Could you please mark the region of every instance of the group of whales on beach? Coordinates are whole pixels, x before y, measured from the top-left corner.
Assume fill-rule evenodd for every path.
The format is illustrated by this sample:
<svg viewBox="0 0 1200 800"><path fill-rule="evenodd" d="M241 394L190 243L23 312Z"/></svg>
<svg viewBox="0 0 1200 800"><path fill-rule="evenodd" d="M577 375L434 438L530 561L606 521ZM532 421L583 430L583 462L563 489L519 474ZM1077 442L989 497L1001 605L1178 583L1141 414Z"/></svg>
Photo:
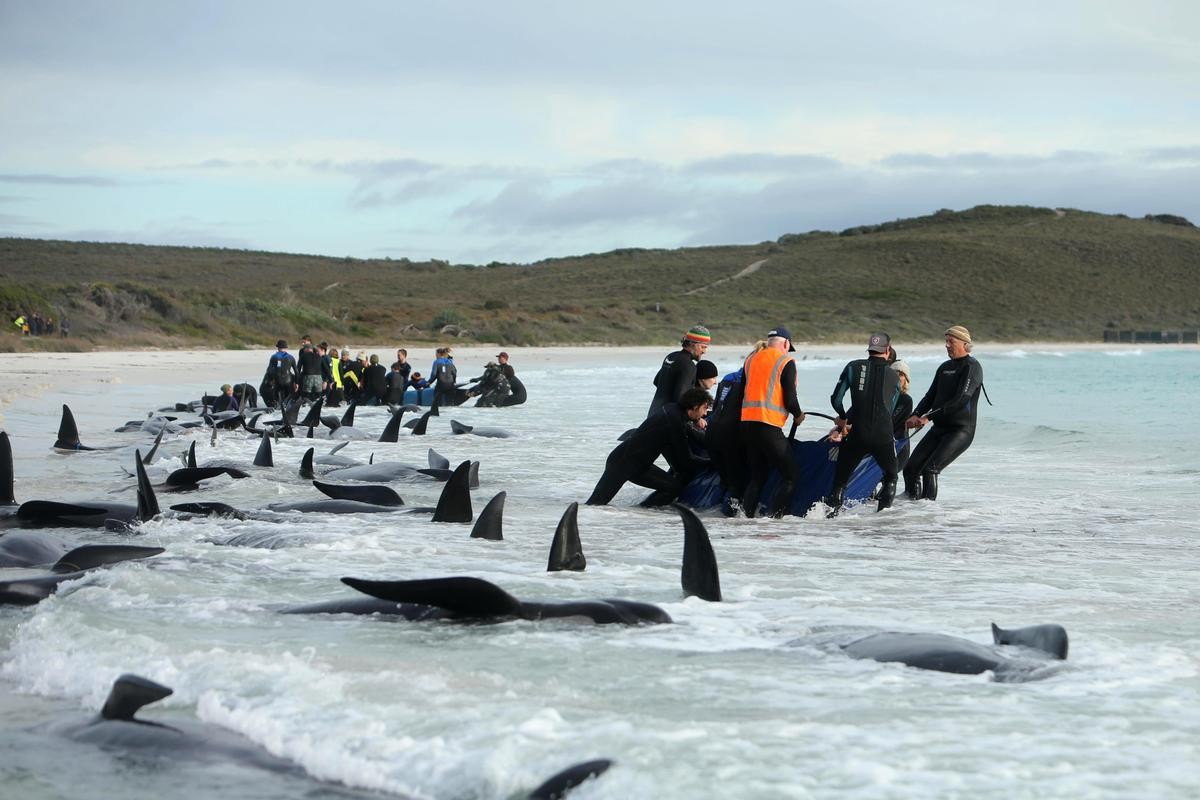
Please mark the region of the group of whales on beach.
<svg viewBox="0 0 1200 800"><path fill-rule="evenodd" d="M405 407L391 408L385 429L377 436L353 427L354 406L338 421L323 417L319 400L302 421L292 406L277 420L248 419L245 410L222 416L211 415L205 403L178 404L175 409L117 429L139 435L138 444L97 449L83 444L71 410L65 405L54 451L83 458L104 457L106 449L132 455L131 473L136 477L136 502L54 497L16 501L12 450L7 432L0 431L0 606L33 606L65 587L83 586L92 570L163 556L164 548L127 544L145 522L161 518L232 517L283 523L281 534L255 533L219 543L260 547L287 546L287 531L310 515L376 513L429 514L432 523L471 525L470 538L502 540L505 491L499 491L476 517L470 491L479 487L479 461L465 460L452 470L447 460L429 448L429 467L389 462L360 463L336 452L351 438L398 443ZM489 581L467 575L407 580L383 580L344 576L341 582L357 593L340 599L275 609L284 614L353 614L416 622L469 623L559 619L599 624L671 624L670 614L654 604L623 599L553 602L520 600ZM944 634L890 631L844 635L814 634L786 643L929 670L965 674L991 673L996 681L1014 682L1047 678L1067 656L1068 636L1062 626L1049 624L1005 630L993 624L991 645ZM55 728L74 739L124 749L193 749L276 770L298 770L231 733L204 725L185 731L135 717L139 709L170 694L172 690L136 674L118 677L102 712L93 719L69 722ZM329 453L317 455L315 446L307 450L295 474L319 490L322 498L246 509L207 499L160 507L159 493L208 490L204 482L216 477L244 478L257 468L275 467L271 442L304 430L316 443L318 427L330 429L326 440L341 440ZM684 531L680 584L685 595L720 603L722 597L716 557L703 521L689 507L675 503ZM546 569L583 571L586 567L578 524L578 503L569 504L554 533ZM214 443L219 434L257 440L253 460L245 463L201 463L195 453L198 428ZM535 798L559 797L612 766L608 758L571 765L528 795ZM444 481L436 507L408 507L390 483ZM119 543L81 545L39 529L95 528L119 538ZM183 467L169 471L161 462L164 436L191 436ZM472 428L451 420L453 433L505 437L505 430ZM410 435L423 435L438 410L434 407L409 426ZM147 435L156 437L145 456L141 448Z"/></svg>

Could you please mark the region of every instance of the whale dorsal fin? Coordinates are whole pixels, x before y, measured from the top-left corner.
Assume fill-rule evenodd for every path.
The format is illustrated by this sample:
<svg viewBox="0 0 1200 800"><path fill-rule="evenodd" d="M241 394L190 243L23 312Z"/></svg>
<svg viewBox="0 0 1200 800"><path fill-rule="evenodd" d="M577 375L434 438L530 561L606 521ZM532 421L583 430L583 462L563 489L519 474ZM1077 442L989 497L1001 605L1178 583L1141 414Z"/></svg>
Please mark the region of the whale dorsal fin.
<svg viewBox="0 0 1200 800"><path fill-rule="evenodd" d="M517 615L521 609L521 602L497 586L482 579L470 577L454 577L401 581L375 581L347 577L342 579L343 583L365 594L393 602L433 606L466 616L489 617Z"/></svg>
<svg viewBox="0 0 1200 800"><path fill-rule="evenodd" d="M62 414L57 439L54 444L54 448L73 450L84 449L80 443L78 429L73 414L67 404L62 405Z"/></svg>
<svg viewBox="0 0 1200 800"><path fill-rule="evenodd" d="M137 520L147 521L157 516L161 511L152 485L146 473L139 451L135 450L135 466L138 482L137 496L138 500Z"/></svg>
<svg viewBox="0 0 1200 800"><path fill-rule="evenodd" d="M301 477L307 479L311 479L315 476L314 465L314 454L315 448L310 447L303 456L299 471Z"/></svg>
<svg viewBox="0 0 1200 800"><path fill-rule="evenodd" d="M354 423L355 413L357 406L357 401L352 401L343 415L340 421L341 426L349 427L353 427Z"/></svg>
<svg viewBox="0 0 1200 800"><path fill-rule="evenodd" d="M156 455L158 449L161 443L165 428L162 428L155 437L154 443L151 449L143 459L143 464L148 464L152 463Z"/></svg>
<svg viewBox="0 0 1200 800"><path fill-rule="evenodd" d="M101 713L103 719L133 721L135 713L143 707L171 695L173 690L142 677L131 674L123 674L115 681Z"/></svg>
<svg viewBox="0 0 1200 800"><path fill-rule="evenodd" d="M449 459L437 453L433 448L429 448L427 459L430 468L439 469L450 469L450 464Z"/></svg>
<svg viewBox="0 0 1200 800"><path fill-rule="evenodd" d="M11 506L16 505L14 490L14 471L12 450L8 434L4 431L0 431L0 506Z"/></svg>
<svg viewBox="0 0 1200 800"><path fill-rule="evenodd" d="M253 462L255 466L264 467L274 467L271 441L270 437L263 436Z"/></svg>
<svg viewBox="0 0 1200 800"><path fill-rule="evenodd" d="M308 413L300 425L311 429L321 424L320 419L320 415L323 408L323 398L319 398L316 402L312 404Z"/></svg>
<svg viewBox="0 0 1200 800"><path fill-rule="evenodd" d="M1058 659L1066 659L1069 647L1068 634L1062 626L1055 624L1045 624L1009 630L1002 629L992 622L993 642L998 645L1018 645L1038 650Z"/></svg>
<svg viewBox="0 0 1200 800"><path fill-rule="evenodd" d="M469 538L481 538L493 541L499 541L503 540L502 526L504 505L507 492L501 491L492 498L484 507L477 519Z"/></svg>
<svg viewBox="0 0 1200 800"><path fill-rule="evenodd" d="M431 409L431 410L422 415L415 426L412 430L411 435L425 435L427 430L428 422L429 418L435 415L435 410Z"/></svg>
<svg viewBox="0 0 1200 800"><path fill-rule="evenodd" d="M330 450L329 455L333 455L346 446L350 442L344 441L336 445Z"/></svg>
<svg viewBox="0 0 1200 800"><path fill-rule="evenodd" d="M464 461L456 468L444 487L440 496L432 518L432 522L448 522L467 523L472 521L473 515L470 494L469 481L470 461Z"/></svg>
<svg viewBox="0 0 1200 800"><path fill-rule="evenodd" d="M191 468L196 468L198 465L196 454L196 442L193 440L189 446L185 463L186 467Z"/></svg>
<svg viewBox="0 0 1200 800"><path fill-rule="evenodd" d="M402 408L392 414L379 439L379 442L392 443L398 442L398 432L401 426L403 417L404 409Z"/></svg>
<svg viewBox="0 0 1200 800"><path fill-rule="evenodd" d="M681 584L686 596L696 596L708 601L717 602L722 600L717 563L706 528L698 517L690 508L678 503L671 504L683 519L685 537L681 573Z"/></svg>
<svg viewBox="0 0 1200 800"><path fill-rule="evenodd" d="M450 426L453 434L465 434L470 433L474 427L454 420L450 420Z"/></svg>
<svg viewBox="0 0 1200 800"><path fill-rule="evenodd" d="M587 566L579 534L577 518L578 514L578 502L573 502L566 509L557 526L550 550L547 571L583 571Z"/></svg>

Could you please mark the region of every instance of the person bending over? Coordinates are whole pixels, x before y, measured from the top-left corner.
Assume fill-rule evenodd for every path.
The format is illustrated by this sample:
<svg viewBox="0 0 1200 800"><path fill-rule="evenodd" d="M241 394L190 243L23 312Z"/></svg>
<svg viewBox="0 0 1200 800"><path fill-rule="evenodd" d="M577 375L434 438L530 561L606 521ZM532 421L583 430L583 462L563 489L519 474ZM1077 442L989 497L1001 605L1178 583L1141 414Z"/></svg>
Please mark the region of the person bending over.
<svg viewBox="0 0 1200 800"><path fill-rule="evenodd" d="M627 481L654 490L659 502L666 503L674 499L690 480L707 462L692 455L687 441L686 424L701 419L713 401L705 390L695 387L684 392L678 403L668 403L661 412L648 418L608 455L604 472L585 504L592 505L607 505ZM673 470L669 473L653 463L661 454Z"/></svg>

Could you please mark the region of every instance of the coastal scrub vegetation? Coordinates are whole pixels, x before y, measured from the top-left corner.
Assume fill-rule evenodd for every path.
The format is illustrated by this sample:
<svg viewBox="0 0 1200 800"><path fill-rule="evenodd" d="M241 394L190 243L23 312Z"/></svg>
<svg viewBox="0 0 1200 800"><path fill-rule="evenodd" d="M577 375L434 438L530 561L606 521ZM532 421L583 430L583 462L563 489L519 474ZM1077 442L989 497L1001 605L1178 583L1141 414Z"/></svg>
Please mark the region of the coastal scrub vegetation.
<svg viewBox="0 0 1200 800"><path fill-rule="evenodd" d="M1161 214L1139 219L1074 210L1013 206L980 206L836 231L789 234L756 245L696 247L671 250L630 248L523 264L451 265L443 261L345 258L235 250L0 238L0 309L8 318L35 310L72 323L70 347L265 347L281 336L422 343L447 340L507 345L596 344L672 344L689 325L704 323L719 343L750 342L772 324L787 323L799 341L857 342L865 331L879 328L910 341L933 341L948 324L965 323L985 341L1058 340L1095 342L1106 328L1200 328L1200 231L1180 216ZM14 342L16 328L7 323L5 350L62 348L64 341Z"/></svg>

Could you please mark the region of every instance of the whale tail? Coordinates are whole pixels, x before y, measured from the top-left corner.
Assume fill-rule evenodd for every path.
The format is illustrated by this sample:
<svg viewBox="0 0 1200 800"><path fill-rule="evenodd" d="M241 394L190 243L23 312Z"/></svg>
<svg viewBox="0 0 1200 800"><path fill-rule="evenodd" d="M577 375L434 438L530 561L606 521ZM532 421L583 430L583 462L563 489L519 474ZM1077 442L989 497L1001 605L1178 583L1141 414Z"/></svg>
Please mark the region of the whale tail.
<svg viewBox="0 0 1200 800"><path fill-rule="evenodd" d="M1028 647L1048 654L1056 659L1063 660L1067 658L1069 643L1067 632L1062 626L1055 624L1045 624L1009 630L1002 629L992 622L993 642L998 645L1014 645Z"/></svg>
<svg viewBox="0 0 1200 800"><path fill-rule="evenodd" d="M92 449L81 444L75 419L68 405L62 404L62 415L57 437L53 447L57 449L70 450L88 450Z"/></svg>
<svg viewBox="0 0 1200 800"><path fill-rule="evenodd" d="M78 572L124 561L148 558L165 552L164 548L121 545L84 545L70 551L61 557L51 568L51 572L58 573Z"/></svg>
<svg viewBox="0 0 1200 800"><path fill-rule="evenodd" d="M263 436L254 458L253 465L260 467L274 467L271 439L267 436Z"/></svg>
<svg viewBox="0 0 1200 800"><path fill-rule="evenodd" d="M480 538L493 541L503 541L502 526L504 505L507 492L501 491L489 501L479 515L471 532L470 538Z"/></svg>
<svg viewBox="0 0 1200 800"><path fill-rule="evenodd" d="M498 617L520 615L521 603L498 586L482 579L470 577L454 577L399 581L380 581L343 577L343 583L365 594L392 602L417 604L441 608L456 614L473 617Z"/></svg>
<svg viewBox="0 0 1200 800"><path fill-rule="evenodd" d="M579 502L572 502L566 509L557 526L550 550L547 571L585 571L586 562L580 538L577 519Z"/></svg>
<svg viewBox="0 0 1200 800"><path fill-rule="evenodd" d="M173 694L173 690L165 686L133 674L124 674L117 678L101 711L101 717L107 720L116 720L133 721L135 713L143 707Z"/></svg>
<svg viewBox="0 0 1200 800"><path fill-rule="evenodd" d="M140 451L135 450L135 467L138 485L137 494L137 505L136 520L145 521L152 519L160 513L160 508L152 485L147 475L141 458Z"/></svg>
<svg viewBox="0 0 1200 800"><path fill-rule="evenodd" d="M600 776L613 765L613 761L609 759L598 759L573 765L555 774L529 793L529 800L560 800L570 791L589 779Z"/></svg>
<svg viewBox="0 0 1200 800"><path fill-rule="evenodd" d="M444 487L438 501L437 506L432 518L432 522L447 522L470 523L474 517L471 503L469 481L470 461L463 461L454 471Z"/></svg>
<svg viewBox="0 0 1200 800"><path fill-rule="evenodd" d="M14 490L14 466L11 445L7 432L0 430L0 506L12 506L16 505Z"/></svg>
<svg viewBox="0 0 1200 800"><path fill-rule="evenodd" d="M392 414L380 437L379 442L384 443L394 443L398 442L398 432L401 426L404 410L405 409L401 408Z"/></svg>
<svg viewBox="0 0 1200 800"><path fill-rule="evenodd" d="M357 486L340 484L332 484L314 480L312 485L325 495L334 499L351 500L381 506L396 507L405 505L402 499L391 487L379 485L361 485Z"/></svg>
<svg viewBox="0 0 1200 800"><path fill-rule="evenodd" d="M686 596L696 596L706 601L717 602L722 600L717 562L706 528L698 517L690 508L678 503L671 504L681 517L684 525L684 547L681 574L681 584Z"/></svg>
<svg viewBox="0 0 1200 800"><path fill-rule="evenodd" d="M299 471L300 477L307 479L312 479L315 477L314 464L314 452L315 448L310 447L305 453L302 459Z"/></svg>

